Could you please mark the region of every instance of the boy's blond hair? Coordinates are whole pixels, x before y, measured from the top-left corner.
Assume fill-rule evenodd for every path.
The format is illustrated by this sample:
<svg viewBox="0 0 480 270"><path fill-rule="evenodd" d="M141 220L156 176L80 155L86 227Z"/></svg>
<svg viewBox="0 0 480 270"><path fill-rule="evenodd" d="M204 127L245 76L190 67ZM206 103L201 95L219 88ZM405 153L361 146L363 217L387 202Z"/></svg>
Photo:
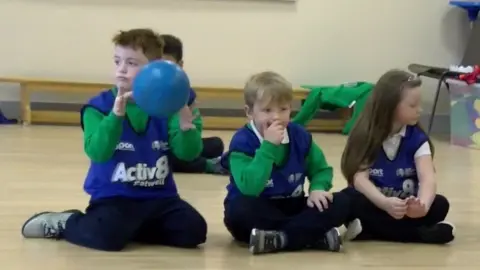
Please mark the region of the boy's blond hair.
<svg viewBox="0 0 480 270"><path fill-rule="evenodd" d="M244 94L245 104L250 108L252 108L255 102L259 101L263 102L267 104L282 104L291 103L293 99L293 91L291 83L287 81L284 77L277 73L270 71L266 71L264 72L258 73L251 76L246 83L244 87Z"/></svg>
<svg viewBox="0 0 480 270"><path fill-rule="evenodd" d="M157 60L161 59L163 56L164 42L160 35L151 29L145 28L138 28L125 31L121 31L113 37L112 42L117 46L127 47L136 50L140 49L143 53L150 61Z"/></svg>

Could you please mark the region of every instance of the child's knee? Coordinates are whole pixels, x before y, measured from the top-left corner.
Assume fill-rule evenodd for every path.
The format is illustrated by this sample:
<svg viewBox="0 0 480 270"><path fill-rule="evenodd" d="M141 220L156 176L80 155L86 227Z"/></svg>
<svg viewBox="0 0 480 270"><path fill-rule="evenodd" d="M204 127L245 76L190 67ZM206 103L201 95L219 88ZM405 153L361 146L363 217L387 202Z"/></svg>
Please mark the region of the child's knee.
<svg viewBox="0 0 480 270"><path fill-rule="evenodd" d="M205 243L207 238L208 226L203 216L202 217L200 213L196 212L190 215L187 219L183 220L184 224L183 232L180 235L178 241L178 246L189 248L193 248Z"/></svg>
<svg viewBox="0 0 480 270"><path fill-rule="evenodd" d="M448 200L445 196L438 194L437 194L434 199L434 203L438 205L439 208L446 209L448 212L450 204Z"/></svg>
<svg viewBox="0 0 480 270"><path fill-rule="evenodd" d="M213 152L215 152L219 157L224 151L224 144L221 138L217 137L212 137L211 140L210 147L211 147Z"/></svg>
<svg viewBox="0 0 480 270"><path fill-rule="evenodd" d="M448 214L450 205L448 200L445 196L437 194L435 197L430 209L430 215L434 215L433 216L440 221L444 220Z"/></svg>
<svg viewBox="0 0 480 270"><path fill-rule="evenodd" d="M192 239L192 243L196 245L199 245L205 243L208 231L208 226L206 221L203 216L202 217L199 213L195 218L191 220L192 226L191 224L191 229L192 235L191 233Z"/></svg>

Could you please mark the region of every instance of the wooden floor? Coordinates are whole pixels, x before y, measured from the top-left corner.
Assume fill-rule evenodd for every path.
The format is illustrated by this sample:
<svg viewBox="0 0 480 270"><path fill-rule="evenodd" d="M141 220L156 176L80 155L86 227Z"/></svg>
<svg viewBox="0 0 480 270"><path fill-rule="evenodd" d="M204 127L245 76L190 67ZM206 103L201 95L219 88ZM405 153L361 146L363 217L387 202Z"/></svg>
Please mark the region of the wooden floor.
<svg viewBox="0 0 480 270"><path fill-rule="evenodd" d="M32 214L38 211L75 208L84 209L88 198L81 189L88 162L82 151L82 135L79 127L19 126L0 126L0 218L0 256L1 268L6 270L29 269L60 269L79 270L96 269L107 270L162 269L166 270L181 269L277 269L356 269L373 268L381 270L408 269L480 269L480 209L480 151L469 150L437 142L436 164L438 173L439 191L450 199L451 209L448 219L457 225L457 240L449 246L436 246L382 243L348 243L344 253L308 252L259 256L251 256L246 250L233 243L222 222L223 212L222 203L225 193L226 177L203 175L177 175L176 178L181 192L185 198L198 208L208 221L209 227L208 242L199 250L184 250L162 247L133 246L123 253L98 252L71 245L63 241L41 240L24 240L20 233L21 224ZM339 161L345 138L339 135L329 135L317 134L314 139L323 149L329 161L335 168L335 190L345 186L339 171ZM229 140L231 132L208 132L204 135L217 135Z"/></svg>

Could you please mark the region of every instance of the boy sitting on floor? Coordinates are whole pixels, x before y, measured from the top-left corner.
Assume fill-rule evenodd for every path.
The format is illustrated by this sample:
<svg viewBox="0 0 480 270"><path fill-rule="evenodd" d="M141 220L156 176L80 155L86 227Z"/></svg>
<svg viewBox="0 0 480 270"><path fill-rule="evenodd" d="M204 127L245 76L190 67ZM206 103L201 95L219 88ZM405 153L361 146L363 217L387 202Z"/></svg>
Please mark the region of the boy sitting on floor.
<svg viewBox="0 0 480 270"><path fill-rule="evenodd" d="M22 233L25 238L35 238L64 239L72 244L104 251L120 251L132 242L187 248L194 248L206 242L207 232L207 223L201 214L179 195L169 162L168 156L172 151L177 156L185 160L193 160L202 152L201 134L192 123L192 114L186 105L176 117L165 119L150 117L131 100L132 81L141 68L149 63L162 58L163 50L163 41L158 34L150 29L133 29L119 32L113 39L116 86L102 92L91 99L81 110L81 122L84 135L85 152L91 161L84 185L84 190L91 196L85 214L78 210L70 210L59 212L46 211L34 215L25 222L22 228Z"/></svg>
<svg viewBox="0 0 480 270"><path fill-rule="evenodd" d="M225 169L220 165L220 157L223 153L224 149L224 145L222 139L218 137L208 137L202 139L203 143L203 151L199 157L191 161L185 161L178 158L172 154L169 159L172 165L174 172L191 173L201 173L222 174L226 173ZM176 63L181 67L183 67L183 45L180 39L172 35L161 35L165 43L163 58ZM188 105L192 110L193 113L199 115L199 109L194 107L196 100L196 93L192 88L189 100ZM203 124L201 117L196 117L194 121L195 126L201 131Z"/></svg>
<svg viewBox="0 0 480 270"><path fill-rule="evenodd" d="M254 254L307 249L326 250L337 252L341 250L342 242L337 228L346 222L349 212L349 196L341 192L331 193L333 174L332 167L328 164L322 151L313 140L311 135L301 126L290 121L291 107L293 92L291 84L279 74L272 72L262 72L251 77L245 86L245 110L250 122L237 131L232 138L228 152L224 157L224 162L230 169L230 182L227 188L228 192L224 202L224 223L234 239L249 244L250 250ZM306 178L310 179L309 194L305 197L304 188Z"/></svg>

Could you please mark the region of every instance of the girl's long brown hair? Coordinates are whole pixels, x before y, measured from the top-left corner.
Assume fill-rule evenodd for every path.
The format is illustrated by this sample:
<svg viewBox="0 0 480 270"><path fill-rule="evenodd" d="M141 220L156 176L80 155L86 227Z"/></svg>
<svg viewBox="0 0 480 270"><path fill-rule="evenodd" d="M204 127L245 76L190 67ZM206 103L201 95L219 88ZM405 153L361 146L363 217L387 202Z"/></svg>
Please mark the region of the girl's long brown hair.
<svg viewBox="0 0 480 270"><path fill-rule="evenodd" d="M375 161L384 141L390 136L392 131L396 109L401 100L405 90L421 86L422 82L411 74L401 70L390 70L383 75L379 79L351 131L341 158L341 169L344 176L349 184L353 184L353 177L357 172L367 170ZM429 138L432 154L434 153L433 145Z"/></svg>

